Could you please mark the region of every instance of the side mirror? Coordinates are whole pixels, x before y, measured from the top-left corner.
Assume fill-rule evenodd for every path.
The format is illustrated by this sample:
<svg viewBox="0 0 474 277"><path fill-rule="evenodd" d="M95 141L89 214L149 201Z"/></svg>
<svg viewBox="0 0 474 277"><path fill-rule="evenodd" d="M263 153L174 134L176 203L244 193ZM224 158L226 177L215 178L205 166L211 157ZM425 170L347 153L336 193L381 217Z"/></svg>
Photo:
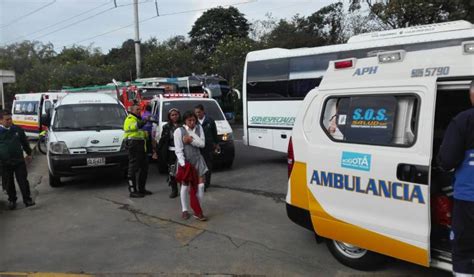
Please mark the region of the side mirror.
<svg viewBox="0 0 474 277"><path fill-rule="evenodd" d="M236 95L237 95L237 99L241 99L241 95L239 90L235 89L232 89L232 93Z"/></svg>

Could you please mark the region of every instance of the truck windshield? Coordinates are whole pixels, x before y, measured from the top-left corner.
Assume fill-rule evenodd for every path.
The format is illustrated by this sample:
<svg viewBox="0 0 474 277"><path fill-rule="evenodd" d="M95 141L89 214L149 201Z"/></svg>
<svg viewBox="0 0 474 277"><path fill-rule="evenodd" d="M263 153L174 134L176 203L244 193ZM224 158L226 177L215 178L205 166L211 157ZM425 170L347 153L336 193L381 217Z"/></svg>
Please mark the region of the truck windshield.
<svg viewBox="0 0 474 277"><path fill-rule="evenodd" d="M210 116L215 120L225 120L225 119L221 110L217 103L213 101L199 101L187 100L189 101L183 100L185 101L165 101L163 104L162 121L165 122L168 120L167 115L168 111L173 108L177 108L182 115L187 111L194 111L195 105L202 104L204 108L206 115Z"/></svg>
<svg viewBox="0 0 474 277"><path fill-rule="evenodd" d="M66 105L58 107L54 118L54 122L52 126L55 131L86 130L122 129L126 114L126 113L122 106L115 104L79 104L77 105Z"/></svg>

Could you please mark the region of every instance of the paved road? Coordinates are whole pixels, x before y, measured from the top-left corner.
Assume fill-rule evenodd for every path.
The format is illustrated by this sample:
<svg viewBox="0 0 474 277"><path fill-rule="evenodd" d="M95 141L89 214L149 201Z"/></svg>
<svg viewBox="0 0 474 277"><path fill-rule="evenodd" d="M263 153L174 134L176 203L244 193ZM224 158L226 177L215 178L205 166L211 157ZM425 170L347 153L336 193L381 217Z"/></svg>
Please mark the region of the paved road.
<svg viewBox="0 0 474 277"><path fill-rule="evenodd" d="M394 260L378 271L370 273L355 271L343 266L334 260L323 243L318 245L310 232L292 223L287 218L283 199L286 192L287 169L285 156L278 153L243 146L241 141L236 141L237 156L233 169L216 172L213 177L214 186L206 193L204 209L210 221L181 220L179 199L168 199L169 190L165 183L165 176L157 174L157 170L151 170L148 187L154 194L143 199L131 199L127 197L126 183L121 178L122 173L110 173L99 176L90 176L66 180L64 187L52 189L48 185L47 169L44 156L37 156L30 169L30 180L37 205L32 208L6 212L6 196L0 193L0 271L116 273L127 274L135 273L180 274L247 274L277 276L340 276L371 275L400 276L415 275L420 276L449 275L437 270L424 268Z"/></svg>

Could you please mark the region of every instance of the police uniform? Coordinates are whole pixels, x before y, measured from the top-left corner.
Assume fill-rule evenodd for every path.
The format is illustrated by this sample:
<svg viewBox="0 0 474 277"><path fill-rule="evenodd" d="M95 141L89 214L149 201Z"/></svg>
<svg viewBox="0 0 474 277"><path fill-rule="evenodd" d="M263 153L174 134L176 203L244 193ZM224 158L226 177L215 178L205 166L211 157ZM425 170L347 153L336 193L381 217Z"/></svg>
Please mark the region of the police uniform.
<svg viewBox="0 0 474 277"><path fill-rule="evenodd" d="M2 184L7 191L10 209L15 209L17 198L14 179L15 176L21 192L23 201L26 206L31 206L35 204L32 199L31 196L29 184L27 177L27 170L23 154L24 151L29 156L31 156L32 152L25 134L22 128L13 125L9 128L5 128L4 126L0 126L0 160L2 168Z"/></svg>
<svg viewBox="0 0 474 277"><path fill-rule="evenodd" d="M130 195L130 197L143 197L143 196L152 193L145 189L148 171L148 161L146 153L146 148L147 132L141 129L145 125L146 121L142 121L138 116L130 112L124 123L124 138L129 155L129 162L127 175L128 179L128 184Z"/></svg>
<svg viewBox="0 0 474 277"><path fill-rule="evenodd" d="M453 272L460 274L473 274L474 242L474 107L457 115L450 123L446 131L438 156L438 161L441 167L447 170L455 169L454 188L454 201L452 223L452 230L450 236L452 244Z"/></svg>

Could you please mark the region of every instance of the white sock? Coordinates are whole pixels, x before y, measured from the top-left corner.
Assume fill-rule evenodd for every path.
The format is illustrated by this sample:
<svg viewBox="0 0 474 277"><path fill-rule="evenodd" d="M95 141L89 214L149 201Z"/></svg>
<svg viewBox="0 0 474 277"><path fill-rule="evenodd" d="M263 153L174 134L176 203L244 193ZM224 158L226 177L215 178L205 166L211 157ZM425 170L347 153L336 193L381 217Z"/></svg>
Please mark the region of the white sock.
<svg viewBox="0 0 474 277"><path fill-rule="evenodd" d="M180 196L182 208L182 211L188 211L188 202L189 197L188 195L189 187L184 185L181 185Z"/></svg>
<svg viewBox="0 0 474 277"><path fill-rule="evenodd" d="M203 204L203 199L204 195L205 185L204 183L200 183L198 186L198 189L197 196L201 205Z"/></svg>

